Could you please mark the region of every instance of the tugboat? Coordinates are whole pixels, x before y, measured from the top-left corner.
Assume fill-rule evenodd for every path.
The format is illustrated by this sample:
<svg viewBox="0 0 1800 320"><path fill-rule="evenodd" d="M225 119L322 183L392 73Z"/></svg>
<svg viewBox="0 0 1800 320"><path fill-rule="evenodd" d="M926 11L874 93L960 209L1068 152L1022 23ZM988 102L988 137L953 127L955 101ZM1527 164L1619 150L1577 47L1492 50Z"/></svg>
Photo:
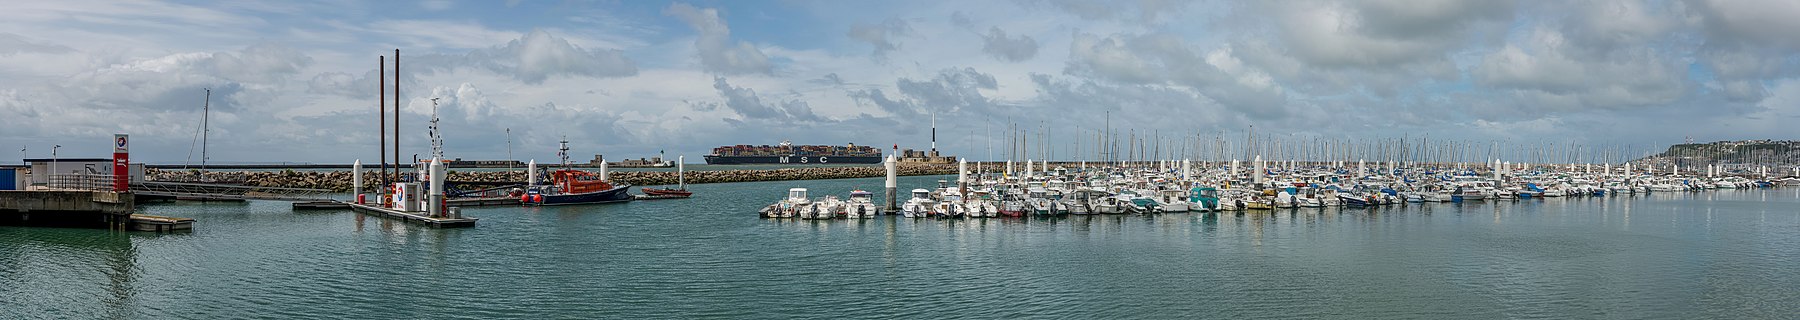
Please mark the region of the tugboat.
<svg viewBox="0 0 1800 320"><path fill-rule="evenodd" d="M529 205L557 205L610 203L630 201L634 198L628 193L630 184L613 184L591 173L569 168L567 140L562 140L559 153L562 157L565 168L551 173L551 186L540 186L528 191Z"/></svg>

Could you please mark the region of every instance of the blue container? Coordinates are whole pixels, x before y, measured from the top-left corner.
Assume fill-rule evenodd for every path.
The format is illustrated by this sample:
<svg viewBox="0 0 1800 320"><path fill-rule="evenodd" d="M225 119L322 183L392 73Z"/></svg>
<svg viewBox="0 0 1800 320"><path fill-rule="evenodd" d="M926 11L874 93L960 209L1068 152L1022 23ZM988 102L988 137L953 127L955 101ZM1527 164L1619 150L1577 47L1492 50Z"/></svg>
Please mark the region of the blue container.
<svg viewBox="0 0 1800 320"><path fill-rule="evenodd" d="M0 169L0 190L19 190L19 188L16 184L18 171L15 169Z"/></svg>

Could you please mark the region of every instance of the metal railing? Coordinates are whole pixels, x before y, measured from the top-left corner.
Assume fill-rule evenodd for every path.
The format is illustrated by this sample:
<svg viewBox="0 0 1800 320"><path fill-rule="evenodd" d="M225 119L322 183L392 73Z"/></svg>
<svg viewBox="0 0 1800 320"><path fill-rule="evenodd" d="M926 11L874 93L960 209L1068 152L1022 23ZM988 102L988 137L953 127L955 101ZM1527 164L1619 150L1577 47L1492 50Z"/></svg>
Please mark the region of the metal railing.
<svg viewBox="0 0 1800 320"><path fill-rule="evenodd" d="M111 175L95 174L52 174L47 177L45 187L50 189L69 190L112 191L114 186L115 177Z"/></svg>
<svg viewBox="0 0 1800 320"><path fill-rule="evenodd" d="M302 201L316 201L333 200L334 193L329 190L317 189L265 187L234 185L164 182L139 182L133 184L131 189L135 193L147 195L217 199L248 199Z"/></svg>

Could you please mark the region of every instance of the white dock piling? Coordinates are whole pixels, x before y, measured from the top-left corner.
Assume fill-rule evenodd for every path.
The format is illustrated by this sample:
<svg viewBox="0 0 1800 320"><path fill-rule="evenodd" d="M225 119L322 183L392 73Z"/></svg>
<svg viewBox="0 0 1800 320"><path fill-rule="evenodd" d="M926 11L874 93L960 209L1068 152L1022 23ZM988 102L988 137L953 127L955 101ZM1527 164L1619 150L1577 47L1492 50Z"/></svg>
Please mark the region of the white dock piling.
<svg viewBox="0 0 1800 320"><path fill-rule="evenodd" d="M968 178L967 162L966 159L959 159L958 168L958 176L957 180L959 185L959 190L967 190Z"/></svg>
<svg viewBox="0 0 1800 320"><path fill-rule="evenodd" d="M886 173L885 190L885 206L884 211L892 213L899 211L896 201L897 195L897 160L893 155L889 155L884 163Z"/></svg>
<svg viewBox="0 0 1800 320"><path fill-rule="evenodd" d="M1265 179L1266 169L1266 165L1261 156L1259 155L1254 158L1254 165L1252 175L1252 182L1260 188Z"/></svg>
<svg viewBox="0 0 1800 320"><path fill-rule="evenodd" d="M434 157L429 165L430 179L429 184L430 190L429 203L427 205L429 217L442 217L444 200L444 181L446 180L443 159Z"/></svg>
<svg viewBox="0 0 1800 320"><path fill-rule="evenodd" d="M353 187L352 198L360 198L362 194L363 182L363 174L362 165L359 158L353 164Z"/></svg>
<svg viewBox="0 0 1800 320"><path fill-rule="evenodd" d="M1185 182L1191 180L1191 173L1190 175L1191 167L1191 160L1185 158L1181 163L1180 172L1181 181Z"/></svg>
<svg viewBox="0 0 1800 320"><path fill-rule="evenodd" d="M536 186L538 180L536 167L534 159L529 161L527 166L526 181L526 186L531 187Z"/></svg>

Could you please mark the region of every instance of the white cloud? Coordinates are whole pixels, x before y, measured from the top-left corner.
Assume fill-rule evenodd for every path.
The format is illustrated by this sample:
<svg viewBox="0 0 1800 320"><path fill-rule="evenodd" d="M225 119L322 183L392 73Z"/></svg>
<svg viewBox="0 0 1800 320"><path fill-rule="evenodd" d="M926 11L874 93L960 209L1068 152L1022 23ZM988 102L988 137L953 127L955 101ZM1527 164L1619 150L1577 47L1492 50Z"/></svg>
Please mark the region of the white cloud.
<svg viewBox="0 0 1800 320"><path fill-rule="evenodd" d="M694 154L714 145L794 140L812 143L924 144L927 113L938 112L941 132L971 132L1005 121L1092 129L1105 112L1140 130L1175 132L1204 128L1285 127L1299 134L1359 136L1421 132L1473 138L1504 138L1522 134L1642 141L1673 124L1709 125L1701 134L1759 137L1784 135L1779 120L1793 120L1800 39L1793 35L1800 6L1788 1L1604 1L1569 3L1482 1L1325 1L1233 3L1166 1L1029 0L1010 2L932 2L891 5L795 2L768 6L719 6L517 2L487 13L485 6L435 1L191 5L153 2L72 1L14 3L0 16L0 143L34 145L131 133L147 146L143 159L181 159L194 130L204 88L212 88L215 159L341 161L363 153L376 132L366 124L376 104L374 56L405 50L402 85L409 150L425 146L412 129L421 128L432 97L440 98L452 154L475 158L501 157L504 130L511 128L522 153L542 160L565 133L584 151L624 157L665 148ZM967 152L993 137L971 136L940 141L940 147Z"/></svg>
<svg viewBox="0 0 1800 320"><path fill-rule="evenodd" d="M886 53L897 49L899 44L894 42L892 38L907 35L911 30L905 20L893 18L878 24L866 24L858 23L853 25L846 35L854 39L867 42L874 46L873 56L878 60L886 57Z"/></svg>
<svg viewBox="0 0 1800 320"><path fill-rule="evenodd" d="M1579 110L1585 108L1615 108L1667 104L1687 94L1688 81L1684 80L1685 69L1678 60L1668 59L1651 50L1637 49L1622 49L1602 55L1574 55L1568 40L1558 30L1538 29L1528 38L1518 43L1514 43L1484 58L1479 66L1471 72L1480 84L1521 91L1519 97L1526 98L1521 108L1551 107L1567 110Z"/></svg>
<svg viewBox="0 0 1800 320"><path fill-rule="evenodd" d="M719 17L718 10L714 8L701 9L684 3L675 3L665 10L663 14L677 17L686 23L698 33L694 43L702 64L707 71L727 74L772 73L773 67L768 58L760 49L748 42L742 41L732 42L730 29L723 18Z"/></svg>
<svg viewBox="0 0 1800 320"><path fill-rule="evenodd" d="M1036 55L1038 48L1036 40L1026 35L1020 35L1016 37L1010 37L999 27L995 26L990 28L988 32L982 36L983 40L983 52L1002 61L1017 62L1030 59Z"/></svg>
<svg viewBox="0 0 1800 320"><path fill-rule="evenodd" d="M382 20L370 24L366 31L386 34L405 48L443 49L464 49L483 48L514 39L520 38L523 34L519 32L496 30L490 29L477 22L471 21L423 20Z"/></svg>

